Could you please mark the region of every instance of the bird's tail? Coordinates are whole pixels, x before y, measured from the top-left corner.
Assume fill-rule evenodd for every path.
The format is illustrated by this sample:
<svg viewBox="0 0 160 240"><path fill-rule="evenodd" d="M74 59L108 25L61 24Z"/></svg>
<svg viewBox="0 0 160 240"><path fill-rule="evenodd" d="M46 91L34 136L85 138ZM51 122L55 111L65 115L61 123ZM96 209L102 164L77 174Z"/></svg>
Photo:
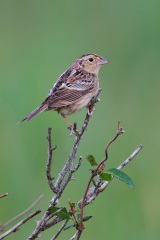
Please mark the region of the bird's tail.
<svg viewBox="0 0 160 240"><path fill-rule="evenodd" d="M47 104L42 104L41 106L37 108L29 114L18 123L18 124L24 121L28 121L37 115L44 111L48 108Z"/></svg>

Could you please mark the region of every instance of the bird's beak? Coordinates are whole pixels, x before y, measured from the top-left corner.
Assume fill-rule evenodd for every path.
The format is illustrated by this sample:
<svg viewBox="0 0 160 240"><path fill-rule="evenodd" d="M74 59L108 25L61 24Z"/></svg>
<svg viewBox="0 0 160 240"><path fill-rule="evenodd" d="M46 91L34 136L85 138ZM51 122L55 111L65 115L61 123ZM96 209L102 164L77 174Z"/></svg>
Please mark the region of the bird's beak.
<svg viewBox="0 0 160 240"><path fill-rule="evenodd" d="M110 62L104 58L101 57L99 61L98 61L100 65L108 64Z"/></svg>

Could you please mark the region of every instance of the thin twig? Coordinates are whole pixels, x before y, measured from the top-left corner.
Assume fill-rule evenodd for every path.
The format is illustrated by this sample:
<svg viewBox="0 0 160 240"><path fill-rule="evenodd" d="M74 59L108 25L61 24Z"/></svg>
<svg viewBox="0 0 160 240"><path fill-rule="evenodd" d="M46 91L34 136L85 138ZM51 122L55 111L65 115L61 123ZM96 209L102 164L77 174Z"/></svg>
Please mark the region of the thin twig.
<svg viewBox="0 0 160 240"><path fill-rule="evenodd" d="M144 145L140 144L128 158L117 167L118 170L120 170L128 164L139 152L142 148L143 146Z"/></svg>
<svg viewBox="0 0 160 240"><path fill-rule="evenodd" d="M82 157L80 155L77 165L73 168L69 170L73 173L78 170L78 169L80 166L82 162Z"/></svg>
<svg viewBox="0 0 160 240"><path fill-rule="evenodd" d="M5 194L0 195L0 199L1 198L8 196L8 193L3 193Z"/></svg>
<svg viewBox="0 0 160 240"><path fill-rule="evenodd" d="M109 147L118 137L119 136L123 133L125 132L123 130L121 126L120 128L120 122L118 122L118 130L116 134L112 140L108 143L105 149L105 157L96 168L97 169L93 170L90 178L87 184L87 186L84 193L84 197L83 195L80 211L80 219L78 227L77 226L78 231L77 240L79 240L83 230L84 230L83 217L83 211L85 204L87 194L91 183L94 177L99 174L99 172L103 170L101 167L105 163L108 158L108 151Z"/></svg>
<svg viewBox="0 0 160 240"><path fill-rule="evenodd" d="M90 188L86 196L85 206L93 202L93 201L99 194L100 193L104 191L107 186L112 182L110 181L105 181L101 186L97 188L97 187L94 186ZM135 156L139 153L143 146L144 145L139 145L128 158L117 167L117 169L121 169L131 162L131 160L133 160ZM77 203L79 204L76 204L80 207L81 207L82 199Z"/></svg>
<svg viewBox="0 0 160 240"><path fill-rule="evenodd" d="M62 208L59 208L58 210L53 213L49 214L48 217L45 218L45 222L49 222L47 221L49 220L53 217L56 216L60 211L61 213Z"/></svg>
<svg viewBox="0 0 160 240"><path fill-rule="evenodd" d="M78 231L76 231L76 232L70 239L70 240L74 240L76 237L78 233Z"/></svg>
<svg viewBox="0 0 160 240"><path fill-rule="evenodd" d="M38 203L43 197L43 195L40 195L36 201L29 207L27 209L16 216L14 217L10 220L1 226L0 227L1 232L3 230L9 225L13 222L16 221L16 220L24 215L36 206Z"/></svg>
<svg viewBox="0 0 160 240"><path fill-rule="evenodd" d="M97 167L98 170L101 166L101 164L102 166L104 162L105 163L108 158L108 151L109 147L118 137L119 136L125 132L121 126L120 128L120 121L118 121L118 129L116 134L110 142L106 145L105 152L105 156L104 161L103 159Z"/></svg>
<svg viewBox="0 0 160 240"><path fill-rule="evenodd" d="M95 180L93 179L92 178L92 182L95 187L97 187L97 184Z"/></svg>
<svg viewBox="0 0 160 240"><path fill-rule="evenodd" d="M76 210L75 212L75 207L73 207L71 202L69 201L70 208L69 212L70 212L74 219L76 227L78 225L78 221L76 215L75 214Z"/></svg>
<svg viewBox="0 0 160 240"><path fill-rule="evenodd" d="M65 219L59 218L61 217L57 217L54 219L42 226L41 231L45 231L46 229L50 228L55 225L64 220Z"/></svg>
<svg viewBox="0 0 160 240"><path fill-rule="evenodd" d="M138 154L141 149L142 149L143 145L142 144L138 146L130 156L117 167L118 170L120 170L124 167ZM104 189L108 186L110 182L105 181L99 188L97 194L98 192L97 196L100 192L104 191ZM113 177L114 179L114 176Z"/></svg>
<svg viewBox="0 0 160 240"><path fill-rule="evenodd" d="M67 183L66 185L66 181L61 187L62 182L67 174L72 164L75 159L77 151L81 138L87 127L90 119L91 115L87 113L84 122L81 129L76 135L74 143L74 145L67 161L59 175L57 180L55 184L55 188L57 192L57 194L55 194L51 201L51 206L56 204L59 199L61 196L64 190L70 180L72 176L71 173L67 179ZM92 111L93 110L95 102L97 98L99 93L98 93L96 97L92 102L91 100L90 111Z"/></svg>
<svg viewBox="0 0 160 240"><path fill-rule="evenodd" d="M67 219L62 225L56 234L51 240L55 240L59 235L62 231L68 222L70 220Z"/></svg>
<svg viewBox="0 0 160 240"><path fill-rule="evenodd" d="M37 226L31 235L28 239L28 240L32 240L37 238L41 230L42 226L46 223L46 219L50 214L51 213L47 210L44 215L41 219L42 220L38 221Z"/></svg>
<svg viewBox="0 0 160 240"><path fill-rule="evenodd" d="M55 193L56 193L56 189L55 188L52 181L53 181L54 178L51 175L51 169L52 159L52 155L53 149L54 151L57 147L56 146L52 147L51 136L51 128L48 128L48 134L47 138L48 142L48 158L46 168L46 176L48 184L51 190Z"/></svg>
<svg viewBox="0 0 160 240"><path fill-rule="evenodd" d="M34 212L18 223L13 227L6 232L0 236L0 240L5 238L7 236L14 232L15 232L20 229L18 228L25 223L36 215L40 213L41 211L42 210L38 210Z"/></svg>

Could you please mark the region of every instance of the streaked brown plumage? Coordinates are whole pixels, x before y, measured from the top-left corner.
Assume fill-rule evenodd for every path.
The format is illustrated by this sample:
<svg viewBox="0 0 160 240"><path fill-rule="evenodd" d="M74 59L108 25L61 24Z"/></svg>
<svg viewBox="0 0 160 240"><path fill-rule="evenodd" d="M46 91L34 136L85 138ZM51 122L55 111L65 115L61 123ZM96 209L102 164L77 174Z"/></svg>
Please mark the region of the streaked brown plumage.
<svg viewBox="0 0 160 240"><path fill-rule="evenodd" d="M87 106L90 101L97 93L99 88L99 84L98 73L101 66L108 63L108 61L101 57L96 54L85 54L80 57L72 64L70 68L63 73L57 80L51 89L47 97L43 103L23 119L20 121L28 121L34 117L38 114L44 111L52 110L56 111L61 114L64 119L65 119L72 129L72 124L67 120L66 116L70 115L79 111L84 107Z"/></svg>

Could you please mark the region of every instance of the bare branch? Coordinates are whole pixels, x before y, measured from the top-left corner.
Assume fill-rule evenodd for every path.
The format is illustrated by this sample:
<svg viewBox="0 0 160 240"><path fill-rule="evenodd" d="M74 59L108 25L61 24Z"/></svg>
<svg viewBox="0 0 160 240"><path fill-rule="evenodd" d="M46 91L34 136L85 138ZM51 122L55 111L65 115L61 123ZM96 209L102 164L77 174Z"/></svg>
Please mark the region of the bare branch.
<svg viewBox="0 0 160 240"><path fill-rule="evenodd" d="M78 231L76 231L76 233L72 236L70 240L74 240L77 236L78 235Z"/></svg>
<svg viewBox="0 0 160 240"><path fill-rule="evenodd" d="M38 203L43 197L43 195L40 195L36 201L29 207L27 209L16 216L14 217L10 220L1 226L0 227L0 231L2 231L9 225L13 222L16 221L16 220L24 215L36 206Z"/></svg>
<svg viewBox="0 0 160 240"><path fill-rule="evenodd" d="M109 147L118 137L119 136L125 132L121 126L120 128L120 121L118 121L118 128L117 132L115 136L107 145L105 149L105 156L106 154L105 160L109 159L108 158L108 149Z"/></svg>
<svg viewBox="0 0 160 240"><path fill-rule="evenodd" d="M51 177L51 170L52 158L52 154L53 150L54 150L58 147L54 146L56 147L52 147L51 136L51 128L48 128L48 134L47 138L48 142L48 159L46 167L46 175L48 183L48 184L51 190L55 193L56 193L56 190L54 186L52 180L55 178Z"/></svg>
<svg viewBox="0 0 160 240"><path fill-rule="evenodd" d="M69 170L72 172L72 173L77 171L80 166L82 162L82 157L80 155L77 165L73 168Z"/></svg>
<svg viewBox="0 0 160 240"><path fill-rule="evenodd" d="M139 152L142 148L143 146L144 145L140 144L128 158L117 167L118 170L120 170L128 164Z"/></svg>
<svg viewBox="0 0 160 240"><path fill-rule="evenodd" d="M5 194L0 195L0 199L1 198L8 196L8 193L3 193Z"/></svg>
<svg viewBox="0 0 160 240"><path fill-rule="evenodd" d="M84 122L80 131L78 132L75 128L74 131L76 130L76 135L73 147L70 155L58 177L58 178L55 184L55 188L57 193L52 199L51 202L51 206L56 204L57 203L59 198L61 197L62 193L67 185L70 180L72 176L72 174L68 173L69 170L75 159L77 151L81 138L87 127L91 116L92 115L87 113L89 112L87 112ZM90 103L89 108L89 109L91 113L94 107L95 102L101 90L100 89L97 95ZM66 176L67 175L68 175L67 180L68 182L65 182L62 187L61 185L63 181ZM79 164L81 164L81 160L80 158ZM76 129L76 124L75 127Z"/></svg>
<svg viewBox="0 0 160 240"><path fill-rule="evenodd" d="M37 238L40 232L42 227L46 222L46 218L50 215L49 211L46 211L44 215L41 219L42 220L38 221L37 226L31 235L28 239L28 240L32 240Z"/></svg>
<svg viewBox="0 0 160 240"><path fill-rule="evenodd" d="M45 231L46 229L50 228L55 225L62 221L63 221L63 219L59 217L56 217L56 218L42 226L41 231Z"/></svg>
<svg viewBox="0 0 160 240"><path fill-rule="evenodd" d="M67 219L62 225L56 234L51 240L55 240L59 235L62 231L68 222L70 220Z"/></svg>
<svg viewBox="0 0 160 240"><path fill-rule="evenodd" d="M49 185L53 191L53 188L55 193L55 194L50 202L50 206L48 207L54 206L59 202L59 198L60 198L65 188L71 179L72 175L73 169L70 169L72 164L76 157L77 150L82 136L86 129L88 125L91 116L92 115L87 113L84 122L80 131L77 131L76 127L77 127L75 123L74 126L74 130L76 134L73 147L69 156L69 157L64 166L58 177L54 186L50 183L51 178L50 171L51 162L52 156L52 151L49 150L48 158L48 162L47 163L49 167L47 167L48 170L47 175L47 179L49 179ZM32 240L36 238L40 232L45 230L47 228L56 224L60 221L62 221L62 219L61 218L57 218L50 222L51 223L46 223L46 217L47 219L50 214L48 210L46 212L31 235L28 239L28 240ZM97 95L91 102L89 106L89 113L91 113L94 107L94 105L101 90L100 89ZM48 137L49 149L52 149L51 142L51 129L48 129ZM78 164L74 169L75 170L79 168L82 159L80 157ZM63 181L66 177L66 181L63 182ZM48 174L49 171L49 176Z"/></svg>
<svg viewBox="0 0 160 240"><path fill-rule="evenodd" d="M36 215L40 213L41 211L42 210L38 210L34 212L18 223L13 227L6 232L0 236L0 240L5 238L7 236L14 232L15 232L20 229L18 228L25 223Z"/></svg>

